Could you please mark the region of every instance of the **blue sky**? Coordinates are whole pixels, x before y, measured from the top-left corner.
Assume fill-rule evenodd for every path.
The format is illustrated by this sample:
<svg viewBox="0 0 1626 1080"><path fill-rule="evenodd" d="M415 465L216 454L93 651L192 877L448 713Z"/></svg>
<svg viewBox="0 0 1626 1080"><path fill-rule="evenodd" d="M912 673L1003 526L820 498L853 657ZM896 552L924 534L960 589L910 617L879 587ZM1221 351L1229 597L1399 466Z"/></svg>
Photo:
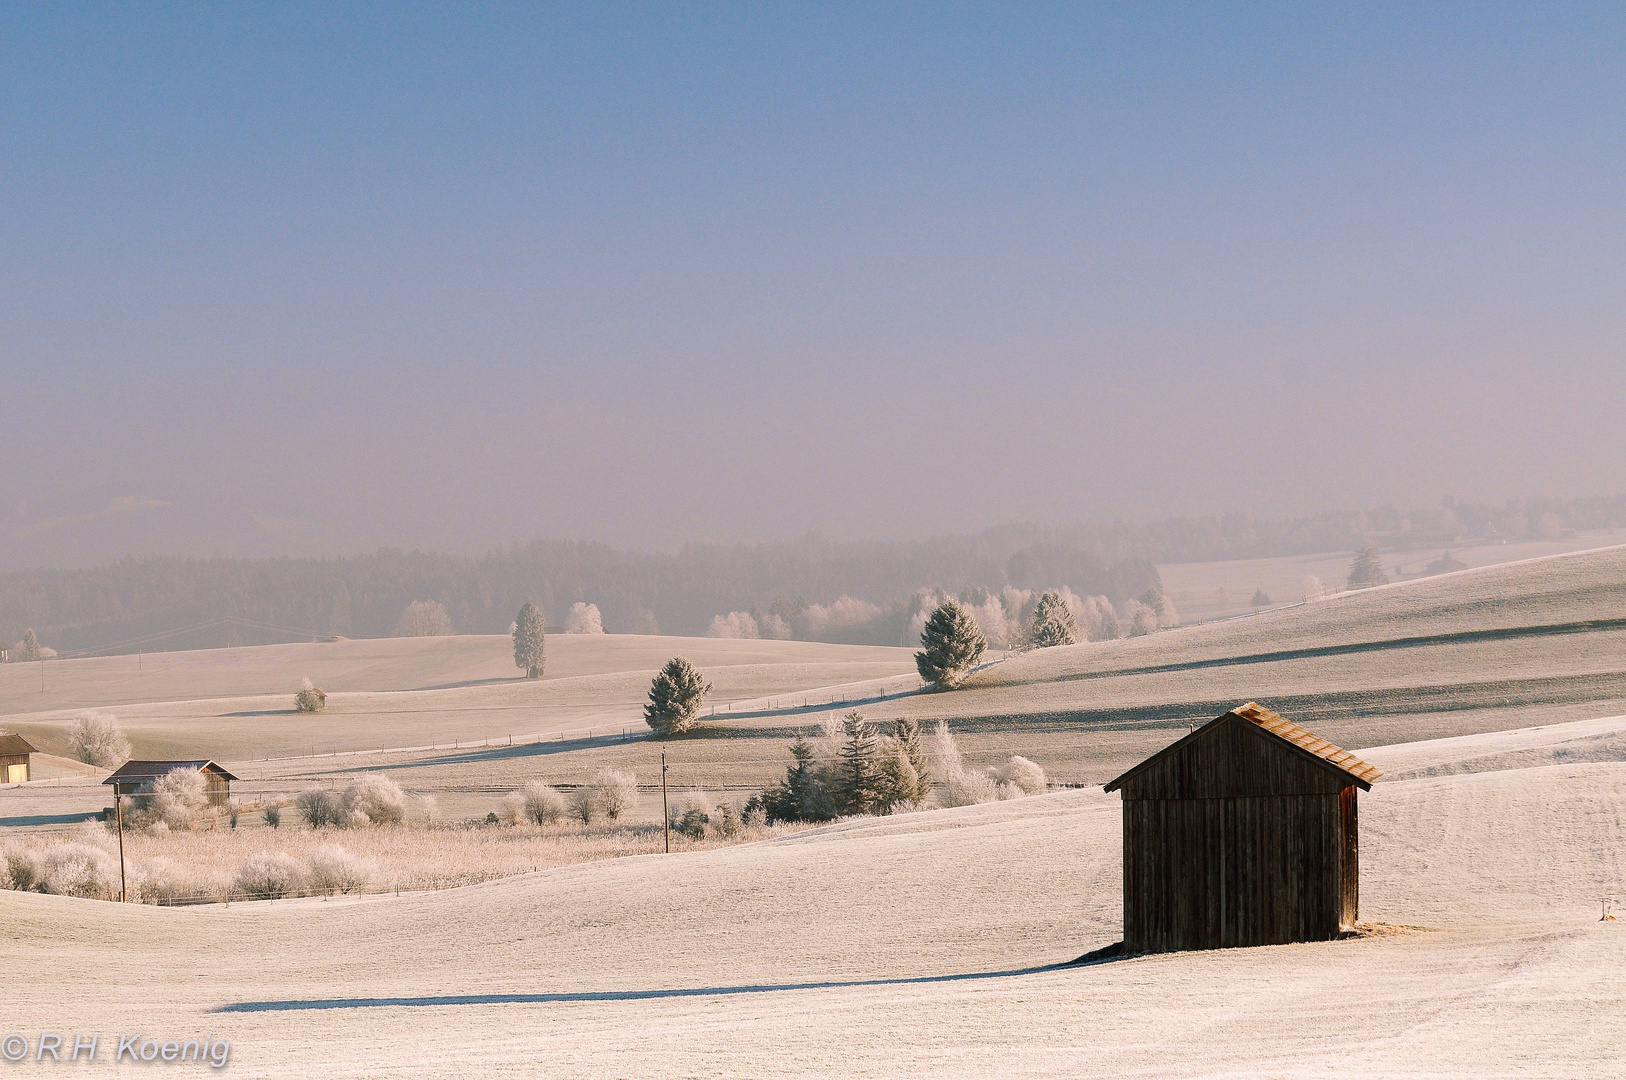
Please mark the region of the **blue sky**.
<svg viewBox="0 0 1626 1080"><path fill-rule="evenodd" d="M1039 6L11 6L0 12L0 445L0 566L94 561L131 551L340 552L390 544L470 549L541 534L653 546L791 535L916 536L1001 522L1217 512L1287 513L1366 504L1621 490L1623 482L1626 16L1618 7Z"/></svg>

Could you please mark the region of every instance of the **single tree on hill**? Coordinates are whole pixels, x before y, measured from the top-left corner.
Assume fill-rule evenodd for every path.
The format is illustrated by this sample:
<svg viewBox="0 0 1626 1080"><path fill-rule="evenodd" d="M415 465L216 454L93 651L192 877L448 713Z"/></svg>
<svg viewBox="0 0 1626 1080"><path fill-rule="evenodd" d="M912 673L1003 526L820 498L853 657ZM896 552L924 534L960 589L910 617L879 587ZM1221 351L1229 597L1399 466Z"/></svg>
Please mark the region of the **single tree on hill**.
<svg viewBox="0 0 1626 1080"><path fill-rule="evenodd" d="M653 679L645 712L646 723L663 737L689 730L697 721L701 704L712 688L695 667L684 658L678 657L669 661Z"/></svg>
<svg viewBox="0 0 1626 1080"><path fill-rule="evenodd" d="M397 626L397 635L403 637L426 637L451 635L452 631L451 621L443 605L435 601L414 601L405 608Z"/></svg>
<svg viewBox="0 0 1626 1080"><path fill-rule="evenodd" d="M945 689L955 688L981 657L987 643L972 617L952 598L948 598L927 620L921 635L922 651L915 654L918 671L923 679Z"/></svg>
<svg viewBox="0 0 1626 1080"><path fill-rule="evenodd" d="M32 661L40 659L41 653L40 645L35 632L32 628L28 628L25 632L24 636L18 647L19 659L27 661Z"/></svg>
<svg viewBox="0 0 1626 1080"><path fill-rule="evenodd" d="M540 608L528 600L517 614L513 635L515 665L526 672L526 679L536 679L542 677L544 667L545 639L543 614Z"/></svg>
<svg viewBox="0 0 1626 1080"><path fill-rule="evenodd" d="M1388 584L1388 579L1382 567L1379 555L1375 546L1367 545L1357 553L1351 565L1347 581L1350 587Z"/></svg>
<svg viewBox="0 0 1626 1080"><path fill-rule="evenodd" d="M1075 644L1078 639L1078 629L1073 615L1060 594L1055 592L1045 592L1037 602L1028 638L1029 644L1036 648Z"/></svg>

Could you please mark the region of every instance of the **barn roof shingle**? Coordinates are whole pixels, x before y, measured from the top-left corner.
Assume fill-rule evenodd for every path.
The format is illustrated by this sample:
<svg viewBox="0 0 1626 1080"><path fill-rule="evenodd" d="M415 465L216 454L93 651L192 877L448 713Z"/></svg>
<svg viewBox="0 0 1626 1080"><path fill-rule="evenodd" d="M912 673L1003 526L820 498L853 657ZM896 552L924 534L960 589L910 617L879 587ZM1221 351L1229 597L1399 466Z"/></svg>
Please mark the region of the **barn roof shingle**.
<svg viewBox="0 0 1626 1080"><path fill-rule="evenodd" d="M2 733L0 737L0 756L12 756L32 754L39 751L19 735L12 733Z"/></svg>
<svg viewBox="0 0 1626 1080"><path fill-rule="evenodd" d="M135 784L151 782L164 775L175 770L191 768L214 773L230 781L239 779L210 759L193 760L128 760L104 780L103 785L122 784Z"/></svg>
<svg viewBox="0 0 1626 1080"><path fill-rule="evenodd" d="M1210 725L1231 717L1241 719L1277 737L1349 776L1366 789L1383 774L1380 770L1304 728L1297 725L1255 702L1248 702L1224 714L1142 762L1104 786L1104 791L1111 792L1120 788L1125 781L1190 741L1199 738Z"/></svg>

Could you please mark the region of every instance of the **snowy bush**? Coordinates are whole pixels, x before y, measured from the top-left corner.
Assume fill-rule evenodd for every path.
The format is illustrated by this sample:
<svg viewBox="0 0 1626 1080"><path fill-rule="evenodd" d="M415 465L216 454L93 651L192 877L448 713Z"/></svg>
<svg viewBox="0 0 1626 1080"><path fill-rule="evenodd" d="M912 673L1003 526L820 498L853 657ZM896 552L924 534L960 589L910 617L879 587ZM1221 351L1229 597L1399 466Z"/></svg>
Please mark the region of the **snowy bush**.
<svg viewBox="0 0 1626 1080"><path fill-rule="evenodd" d="M68 723L65 733L74 756L82 762L101 768L112 769L130 758L130 743L118 727L112 715L94 711L86 711Z"/></svg>
<svg viewBox="0 0 1626 1080"><path fill-rule="evenodd" d="M1013 755L1007 764L993 768L990 772L993 779L1001 785L1008 784L1012 785L1025 795L1044 794L1048 788L1047 779L1042 768L1027 758Z"/></svg>
<svg viewBox="0 0 1626 1080"><path fill-rule="evenodd" d="M406 637L444 636L452 634L452 626L446 610L440 603L433 601L414 601L404 610L397 626L397 636Z"/></svg>
<svg viewBox="0 0 1626 1080"><path fill-rule="evenodd" d="M84 842L71 842L46 848L39 855L35 887L38 891L58 895L100 899L111 899L117 896L119 888L119 871L117 859L102 847Z"/></svg>
<svg viewBox="0 0 1626 1080"><path fill-rule="evenodd" d="M167 830L184 830L192 827L208 810L206 778L198 768L174 769L157 778L152 785L151 793L137 798L136 818L139 825L153 826L161 823Z"/></svg>
<svg viewBox="0 0 1626 1080"><path fill-rule="evenodd" d="M400 786L386 776L379 774L367 774L349 785L341 798L342 817L350 824L400 824L405 818L406 798Z"/></svg>
<svg viewBox="0 0 1626 1080"><path fill-rule="evenodd" d="M607 819L614 821L637 805L639 795L635 775L630 772L602 769L594 777L593 786L600 808Z"/></svg>
<svg viewBox="0 0 1626 1080"><path fill-rule="evenodd" d="M254 854L241 865L232 882L236 890L254 899L277 899L298 894L304 890L307 876L299 861L289 855L278 852Z"/></svg>
<svg viewBox="0 0 1626 1080"><path fill-rule="evenodd" d="M565 634L605 634L600 611L596 605L583 602L577 602L571 606L567 613L565 623Z"/></svg>
<svg viewBox="0 0 1626 1080"><path fill-rule="evenodd" d="M9 842L0 848L0 888L22 891L33 891L40 879L40 864L37 852L14 842Z"/></svg>
<svg viewBox="0 0 1626 1080"><path fill-rule="evenodd" d="M1326 595L1326 587L1319 577L1312 575L1306 575L1301 583L1302 597L1305 601L1309 601L1321 599Z"/></svg>
<svg viewBox="0 0 1626 1080"><path fill-rule="evenodd" d="M707 637L725 639L757 639L760 635L756 620L749 612L735 611L725 615L714 616L707 630Z"/></svg>
<svg viewBox="0 0 1626 1080"><path fill-rule="evenodd" d="M201 892L191 873L184 867L170 859L159 857L151 860L136 870L133 891L136 898L143 903L172 903L177 900L194 896Z"/></svg>
<svg viewBox="0 0 1626 1080"><path fill-rule="evenodd" d="M335 844L326 844L315 849L309 857L310 870L309 885L312 892L322 895L342 894L362 890L376 873L376 867L368 860L356 856Z"/></svg>

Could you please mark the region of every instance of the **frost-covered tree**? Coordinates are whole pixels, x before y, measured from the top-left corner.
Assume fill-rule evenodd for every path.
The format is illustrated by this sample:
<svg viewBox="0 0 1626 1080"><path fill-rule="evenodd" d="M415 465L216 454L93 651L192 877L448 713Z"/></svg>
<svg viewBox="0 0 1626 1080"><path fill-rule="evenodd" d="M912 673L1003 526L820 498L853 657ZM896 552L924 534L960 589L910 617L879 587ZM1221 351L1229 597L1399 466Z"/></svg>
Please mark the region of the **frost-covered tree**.
<svg viewBox="0 0 1626 1080"><path fill-rule="evenodd" d="M75 757L82 762L101 768L112 769L129 759L131 749L129 741L118 727L112 715L92 711L83 713L69 723L66 730L67 739Z"/></svg>
<svg viewBox="0 0 1626 1080"><path fill-rule="evenodd" d="M526 671L526 679L536 679L542 677L544 666L545 638L545 628L542 610L532 602L526 601L517 615L513 632L514 656L516 666Z"/></svg>
<svg viewBox="0 0 1626 1080"><path fill-rule="evenodd" d="M1361 586L1383 585L1388 583L1388 579L1382 567L1380 557L1375 546L1366 545L1356 553L1348 575L1347 584L1352 587Z"/></svg>
<svg viewBox="0 0 1626 1080"><path fill-rule="evenodd" d="M397 635L401 637L417 637L446 636L452 633L451 621L444 607L436 601L414 601L405 608L397 625Z"/></svg>
<svg viewBox="0 0 1626 1080"><path fill-rule="evenodd" d="M1251 599L1251 606L1255 608L1267 607L1273 603L1272 599L1260 585Z"/></svg>
<svg viewBox="0 0 1626 1080"><path fill-rule="evenodd" d="M678 657L667 662L653 679L644 712L646 723L662 737L690 730L697 721L701 704L712 687L686 658Z"/></svg>
<svg viewBox="0 0 1626 1080"><path fill-rule="evenodd" d="M873 814L883 811L890 802L884 789L882 772L876 761L876 734L860 712L855 710L846 714L842 720L843 743L839 755L836 777L836 801L843 814Z"/></svg>
<svg viewBox="0 0 1626 1080"><path fill-rule="evenodd" d="M1059 593L1046 591L1038 600L1028 635L1028 642L1032 647L1039 648L1074 644L1078 639L1078 628L1072 612Z"/></svg>
<svg viewBox="0 0 1626 1080"><path fill-rule="evenodd" d="M947 689L956 687L981 657L986 647L986 641L971 616L951 597L937 608L926 621L921 634L922 651L915 653L918 672L926 681Z"/></svg>
<svg viewBox="0 0 1626 1080"><path fill-rule="evenodd" d="M17 648L19 660L34 661L41 659L41 648L35 632L32 628L28 628Z"/></svg>
<svg viewBox="0 0 1626 1080"><path fill-rule="evenodd" d="M1303 599L1307 601L1320 599L1326 595L1326 589L1320 578L1312 575L1307 575L1303 580L1301 586Z"/></svg>
<svg viewBox="0 0 1626 1080"><path fill-rule="evenodd" d="M751 613L743 611L734 611L724 615L713 616L707 631L707 637L723 639L755 639L759 637L759 627Z"/></svg>
<svg viewBox="0 0 1626 1080"><path fill-rule="evenodd" d="M596 605L578 601L572 605L568 611L565 622L565 632L569 634L605 634L600 611Z"/></svg>

